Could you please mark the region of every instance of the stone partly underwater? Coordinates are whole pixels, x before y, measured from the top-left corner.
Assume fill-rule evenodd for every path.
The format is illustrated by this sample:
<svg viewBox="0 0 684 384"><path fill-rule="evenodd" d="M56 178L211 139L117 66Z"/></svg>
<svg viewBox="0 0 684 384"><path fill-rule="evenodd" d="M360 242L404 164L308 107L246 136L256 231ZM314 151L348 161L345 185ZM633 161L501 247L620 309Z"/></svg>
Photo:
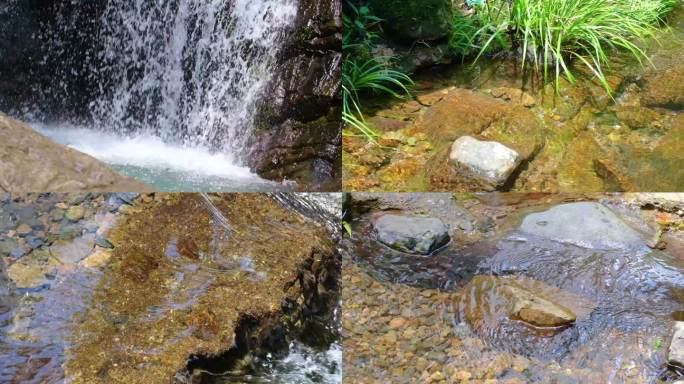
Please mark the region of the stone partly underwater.
<svg viewBox="0 0 684 384"><path fill-rule="evenodd" d="M100 383L123 382L147 383L184 382L216 365L218 372L230 372L240 377L252 371L254 361L268 354L281 355L292 341L306 335L306 340L331 338L310 324L326 323L338 301L339 261L334 245L335 236L323 222L304 216L274 196L255 194L155 194L29 195L8 200L2 209L9 221L3 225L0 240L23 247L25 255L14 259L8 256L10 291L26 293L17 304L0 310L0 327L6 336L0 337L0 381L41 380L45 382ZM18 235L16 217L26 224L30 233ZM26 244L33 236L43 240L32 249Z"/></svg>

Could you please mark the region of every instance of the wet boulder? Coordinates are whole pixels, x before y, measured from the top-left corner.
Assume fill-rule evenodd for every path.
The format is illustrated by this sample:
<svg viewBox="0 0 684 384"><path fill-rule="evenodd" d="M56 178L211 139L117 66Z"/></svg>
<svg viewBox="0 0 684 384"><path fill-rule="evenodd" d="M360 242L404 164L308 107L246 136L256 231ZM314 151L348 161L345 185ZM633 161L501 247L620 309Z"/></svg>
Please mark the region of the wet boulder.
<svg viewBox="0 0 684 384"><path fill-rule="evenodd" d="M385 214L374 219L372 224L378 240L389 247L399 251L414 254L425 255L429 254L449 242L450 238L447 226L439 219L432 217L424 217L393 214Z"/></svg>
<svg viewBox="0 0 684 384"><path fill-rule="evenodd" d="M409 43L421 40L426 41L445 39L449 37L452 30L453 8L452 2L448 0L371 0L369 3L374 14L385 21L384 25L387 35L399 41Z"/></svg>
<svg viewBox="0 0 684 384"><path fill-rule="evenodd" d="M681 368L684 368L684 322L680 321L675 323L674 334L669 348L668 357L668 364Z"/></svg>
<svg viewBox="0 0 684 384"><path fill-rule="evenodd" d="M479 330L498 328L501 321L518 320L534 327L566 327L575 322L579 316L585 316L593 310L593 305L589 301L571 293L548 285L539 281L515 277L501 277L480 275L474 277L464 288L464 293L462 303L466 319L474 329Z"/></svg>
<svg viewBox="0 0 684 384"><path fill-rule="evenodd" d="M308 190L323 191L340 191L341 136L341 125L339 96L342 36L341 5L340 1L304 0L298 3L297 18L287 36L276 63L277 69L270 80L256 109L254 125L255 129L248 140L249 153L244 157L249 166L263 178L280 181L291 180L306 186Z"/></svg>
<svg viewBox="0 0 684 384"><path fill-rule="evenodd" d="M608 250L615 249L630 249L646 247L639 234L608 208L600 203L592 202L579 202L557 205L544 212L530 214L524 219L520 228L521 232L563 243L572 244L583 248Z"/></svg>
<svg viewBox="0 0 684 384"><path fill-rule="evenodd" d="M468 176L475 178L482 182L485 189L493 190L503 186L520 163L521 160L518 152L494 141L481 141L469 136L463 136L455 141L452 146L449 158L452 163Z"/></svg>
<svg viewBox="0 0 684 384"><path fill-rule="evenodd" d="M536 296L531 292L521 287L512 284L503 288L502 292L511 300L511 317L518 319L534 326L545 327L556 327L569 325L576 320L576 315L568 309L543 298Z"/></svg>

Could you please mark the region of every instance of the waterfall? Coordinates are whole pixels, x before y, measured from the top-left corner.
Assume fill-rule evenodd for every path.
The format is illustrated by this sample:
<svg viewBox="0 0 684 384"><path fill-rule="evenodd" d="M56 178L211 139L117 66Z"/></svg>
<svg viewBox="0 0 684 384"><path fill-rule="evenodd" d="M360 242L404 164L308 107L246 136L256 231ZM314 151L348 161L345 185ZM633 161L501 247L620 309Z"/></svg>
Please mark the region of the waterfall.
<svg viewBox="0 0 684 384"><path fill-rule="evenodd" d="M297 0L108 0L97 27L97 48L88 64L89 82L97 84L87 108L92 127L121 135L151 135L169 143L205 147L236 155L242 152L253 125L256 105L273 74L276 57L297 12Z"/></svg>

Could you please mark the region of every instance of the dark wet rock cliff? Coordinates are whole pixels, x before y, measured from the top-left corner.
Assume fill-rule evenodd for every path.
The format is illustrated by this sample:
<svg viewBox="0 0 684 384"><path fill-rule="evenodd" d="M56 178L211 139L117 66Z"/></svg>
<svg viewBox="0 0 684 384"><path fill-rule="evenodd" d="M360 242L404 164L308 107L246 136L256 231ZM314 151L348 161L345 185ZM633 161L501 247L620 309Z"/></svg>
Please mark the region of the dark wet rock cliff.
<svg viewBox="0 0 684 384"><path fill-rule="evenodd" d="M341 10L340 0L301 0L297 20L279 60L276 77L272 81L257 115L257 132L253 138L254 143L249 161L251 166L262 176L271 179L282 179L295 180L304 185L312 185L319 190L339 190L341 155L341 117L339 94L340 90L341 40L342 29L340 16Z"/></svg>
<svg viewBox="0 0 684 384"><path fill-rule="evenodd" d="M107 0L86 1L82 0L69 2L41 0L10 0L0 5L0 111L13 114L24 114L27 106L41 105L39 109L46 119L63 118L75 119L80 117L90 98L91 93L95 91L98 85L91 81L88 70L95 53L98 22ZM70 30L78 32L57 36L50 33L67 20L76 25ZM47 55L48 50L56 44L65 47L58 55Z"/></svg>

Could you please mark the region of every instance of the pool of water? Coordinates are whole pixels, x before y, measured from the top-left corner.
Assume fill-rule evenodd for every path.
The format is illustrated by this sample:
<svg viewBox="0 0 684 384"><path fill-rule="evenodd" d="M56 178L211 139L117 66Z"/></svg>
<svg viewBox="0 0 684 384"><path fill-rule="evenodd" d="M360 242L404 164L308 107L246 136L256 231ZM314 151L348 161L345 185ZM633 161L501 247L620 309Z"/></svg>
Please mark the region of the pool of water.
<svg viewBox="0 0 684 384"><path fill-rule="evenodd" d="M674 322L679 318L684 299L684 260L675 250L649 248L644 244L654 231L647 214L616 201L604 205L643 240L639 246L616 249L602 249L596 245L605 240L597 234L596 243L568 243L528 233L521 229L521 222L532 215L557 207L559 203L538 202L522 207L497 206L485 197L473 205L482 208L479 214L470 215L473 225L461 225L468 230L455 229L454 233L471 232L470 242L465 236L453 241L448 247L428 256L416 256L395 251L376 241L370 215L362 215L354 222L354 239L343 244L356 265L376 282L368 286L369 308L387 307L390 314L404 316L413 329L400 328L398 334L439 326L461 345L457 350L471 358L429 360L428 366L467 371L478 365L486 366L493 358L487 355L491 349L508 359L513 355L531 362L523 372L503 368L497 379L521 379L527 382L574 382L585 379L595 382L639 382L654 383L667 374L667 347ZM577 309L577 321L568 328L550 330L531 327L498 312L507 305L495 291L506 284L508 278L537 287L534 292L587 309L585 313ZM404 214L440 215L446 223L453 215L443 213L450 209L435 203L436 198L423 200L422 205L405 206ZM430 322L405 316L416 308L406 303L390 301L390 290L413 292L415 303L426 302L422 316L429 316ZM411 364L407 350L400 352L393 363L402 368ZM429 298L438 297L438 291L457 298L447 304L437 299L431 304ZM424 346L441 344L436 332L421 342ZM470 285L475 276L484 276L489 285ZM576 223L564 222L569 233L576 230ZM368 320L360 318L351 321L373 323L372 311ZM369 369L365 373L371 378L378 374ZM355 296L362 295L363 289L356 289ZM400 210L401 202L390 208ZM360 334L366 327L359 325ZM550 225L545 220L538 225ZM364 368L354 367L356 373ZM402 352L407 362L401 361ZM360 341L350 340L350 345Z"/></svg>
<svg viewBox="0 0 684 384"><path fill-rule="evenodd" d="M290 190L293 186L287 183L278 183L260 178L247 167L241 165L230 153L214 153L203 147L192 147L166 143L157 137L149 135L142 135L127 137L85 128L54 126L32 123L32 127L52 140L94 157L111 166L114 170L139 180L160 191L213 191L220 192L225 191L246 192Z"/></svg>

